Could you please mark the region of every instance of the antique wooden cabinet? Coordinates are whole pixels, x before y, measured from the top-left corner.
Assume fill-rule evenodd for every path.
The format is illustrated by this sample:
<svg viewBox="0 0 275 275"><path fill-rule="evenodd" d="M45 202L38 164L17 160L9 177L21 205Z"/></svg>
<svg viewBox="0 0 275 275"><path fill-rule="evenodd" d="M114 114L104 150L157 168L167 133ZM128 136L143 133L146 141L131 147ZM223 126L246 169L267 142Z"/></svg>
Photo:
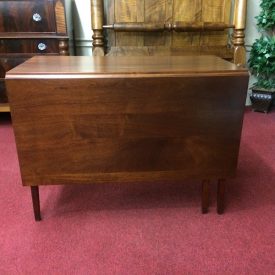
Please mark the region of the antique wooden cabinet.
<svg viewBox="0 0 275 275"><path fill-rule="evenodd" d="M64 0L23 0L17 1L0 0L0 112L9 111L9 107L5 89L4 77L7 71L21 63L32 56L37 55L68 55L68 41L65 14Z"/></svg>

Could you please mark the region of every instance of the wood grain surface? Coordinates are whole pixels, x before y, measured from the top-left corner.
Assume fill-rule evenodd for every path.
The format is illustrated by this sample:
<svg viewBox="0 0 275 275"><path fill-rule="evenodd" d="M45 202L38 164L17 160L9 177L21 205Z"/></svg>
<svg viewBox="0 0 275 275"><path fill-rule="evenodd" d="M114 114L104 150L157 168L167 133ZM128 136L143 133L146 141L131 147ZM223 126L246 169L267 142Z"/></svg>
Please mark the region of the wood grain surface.
<svg viewBox="0 0 275 275"><path fill-rule="evenodd" d="M111 55L116 56L189 55L215 55L231 61L240 66L245 66L246 62L245 39L247 0L164 0L160 1L152 0L92 0L91 3L93 38L93 55L98 56ZM233 27L233 33L227 30Z"/></svg>
<svg viewBox="0 0 275 275"><path fill-rule="evenodd" d="M116 22L127 22L131 23L138 22L162 22L174 22L179 21L196 22L200 21L207 22L219 22L230 23L231 5L231 0L205 0L201 1L187 0L141 0L109 0L104 2L108 11L107 17L108 19L108 24L112 24ZM142 36L143 40L139 39L139 46L166 46L181 47L185 45L192 45L196 46L201 45L222 45L224 46L228 44L228 37L227 32L217 32L215 33L197 33L193 34L187 33L174 33L168 35L171 37L167 40L167 34L161 33L151 34L119 33L111 37L109 43L115 46L130 46L137 45L137 38ZM109 17L112 13L114 16Z"/></svg>
<svg viewBox="0 0 275 275"><path fill-rule="evenodd" d="M115 57L111 56L101 57L89 57L85 56L77 57L65 57L36 56L23 64L9 71L6 78L20 78L24 77L28 78L41 77L51 78L72 77L99 77L100 74L103 77L115 77L119 75L130 77L140 77L140 75L174 75L190 74L195 77L204 74L220 75L225 73L227 75L232 74L247 75L247 70L214 56L183 56L135 57Z"/></svg>
<svg viewBox="0 0 275 275"><path fill-rule="evenodd" d="M157 58L151 57L148 63L139 58L127 59L110 58L102 59L67 57L58 57L54 70L53 59L36 57L8 73L7 84L23 184L28 185L67 184L106 182L177 181L189 178L206 179L215 179L233 177L236 171L244 108L248 81L248 72L222 60L212 57L194 59L186 58ZM63 76L74 73L74 77L64 79ZM170 71L177 72L176 76L170 77ZM98 73L105 76L98 78Z"/></svg>
<svg viewBox="0 0 275 275"><path fill-rule="evenodd" d="M55 19L54 12L53 1L37 0L39 1L14 1L0 0L0 33L5 32L43 32L54 33L56 28L55 25ZM37 13L40 15L42 19L39 23L33 20L33 15Z"/></svg>

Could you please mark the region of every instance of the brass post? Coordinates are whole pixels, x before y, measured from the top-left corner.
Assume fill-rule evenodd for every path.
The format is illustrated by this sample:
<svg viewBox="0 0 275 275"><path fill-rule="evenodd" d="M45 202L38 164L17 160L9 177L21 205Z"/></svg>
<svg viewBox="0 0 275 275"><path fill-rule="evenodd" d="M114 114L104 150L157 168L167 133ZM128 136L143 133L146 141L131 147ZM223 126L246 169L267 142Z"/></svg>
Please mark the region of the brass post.
<svg viewBox="0 0 275 275"><path fill-rule="evenodd" d="M245 39L246 16L247 10L247 0L235 0L234 17L234 24L235 26L233 35L234 53L234 63L239 66L244 66L246 63Z"/></svg>
<svg viewBox="0 0 275 275"><path fill-rule="evenodd" d="M92 23L93 37L92 35L93 43L93 55L96 56L104 56L104 45L103 26L103 15L104 17L103 10L103 0L91 0L91 11Z"/></svg>

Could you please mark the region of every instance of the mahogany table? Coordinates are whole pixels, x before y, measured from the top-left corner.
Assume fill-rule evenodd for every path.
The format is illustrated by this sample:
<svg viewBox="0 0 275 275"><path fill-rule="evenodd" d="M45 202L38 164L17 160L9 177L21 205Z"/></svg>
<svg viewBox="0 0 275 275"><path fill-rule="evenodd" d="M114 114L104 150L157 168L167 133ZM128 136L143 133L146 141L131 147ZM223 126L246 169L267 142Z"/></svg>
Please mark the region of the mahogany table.
<svg viewBox="0 0 275 275"><path fill-rule="evenodd" d="M248 71L215 56L177 57L35 57L7 73L6 79L23 185L31 187L35 219L41 220L38 185L97 183L161 182L166 181L172 182L188 179L202 179L202 212L206 213L208 209L208 187L210 180L218 180L217 205L218 213L222 213L224 208L224 179L234 177L236 172L248 80Z"/></svg>

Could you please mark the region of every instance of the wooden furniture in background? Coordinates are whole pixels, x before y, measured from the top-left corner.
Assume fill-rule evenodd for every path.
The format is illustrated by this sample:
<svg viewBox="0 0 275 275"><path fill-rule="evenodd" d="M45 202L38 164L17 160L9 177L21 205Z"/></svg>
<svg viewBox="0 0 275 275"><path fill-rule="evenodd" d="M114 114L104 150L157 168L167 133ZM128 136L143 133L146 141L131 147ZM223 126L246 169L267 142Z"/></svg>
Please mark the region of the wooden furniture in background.
<svg viewBox="0 0 275 275"><path fill-rule="evenodd" d="M246 0L202 0L198 1L194 0L107 0L91 0L92 14L93 44L93 51L94 55L102 56L106 54L111 55L198 55L211 54L232 61L238 65L243 65L246 63L244 42L245 34L246 10ZM233 29L232 38L228 29Z"/></svg>
<svg viewBox="0 0 275 275"><path fill-rule="evenodd" d="M202 193L202 212L206 213L208 209L208 185L210 180L219 180L218 199L218 212L223 213L224 184L222 178L235 177L248 81L248 74L247 70L214 56L180 57L109 57L35 57L7 73L7 86L23 184L31 187L36 220L40 219L39 195L38 186L57 184L152 182L168 181L173 182L192 178L203 180Z"/></svg>
<svg viewBox="0 0 275 275"><path fill-rule="evenodd" d="M35 55L68 55L68 39L66 25L64 4L64 0L32 0L20 1L0 0L0 112L5 112L9 111L9 106L6 94L4 79L7 71Z"/></svg>

